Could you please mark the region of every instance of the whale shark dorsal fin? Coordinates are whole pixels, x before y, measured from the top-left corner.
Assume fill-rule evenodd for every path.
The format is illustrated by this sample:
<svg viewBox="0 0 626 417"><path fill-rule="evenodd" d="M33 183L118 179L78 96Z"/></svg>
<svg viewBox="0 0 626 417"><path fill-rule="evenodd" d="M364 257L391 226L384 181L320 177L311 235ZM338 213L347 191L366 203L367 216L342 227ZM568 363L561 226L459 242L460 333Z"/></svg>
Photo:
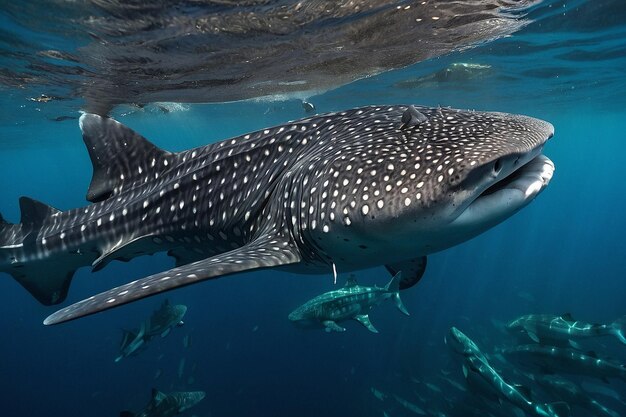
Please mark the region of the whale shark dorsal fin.
<svg viewBox="0 0 626 417"><path fill-rule="evenodd" d="M45 219L53 215L60 213L60 210L28 197L20 197L19 203L21 214L21 218L20 222L23 224L41 225Z"/></svg>
<svg viewBox="0 0 626 417"><path fill-rule="evenodd" d="M346 287L353 287L358 285L356 278L357 277L353 274L350 274L346 281L345 286Z"/></svg>
<svg viewBox="0 0 626 417"><path fill-rule="evenodd" d="M86 299L57 311L44 320L44 324L49 325L64 322L129 303L133 301L206 280L216 278L241 272L274 267L299 263L302 258L297 246L285 232L280 233L273 229L262 234L254 240L237 249L149 276L112 289Z"/></svg>
<svg viewBox="0 0 626 417"><path fill-rule="evenodd" d="M401 120L402 124L399 129L406 129L412 127L418 126L427 121L428 119L423 113L419 112L415 106L409 105L402 115Z"/></svg>
<svg viewBox="0 0 626 417"><path fill-rule="evenodd" d="M148 177L154 178L159 171L165 171L175 154L162 150L137 133L113 119L92 114L83 114L79 121L85 144L88 150L93 167L93 176L87 194L87 200L93 202L103 201L119 192L122 189Z"/></svg>
<svg viewBox="0 0 626 417"><path fill-rule="evenodd" d="M563 320L568 321L575 321L570 313L568 312L569 313L562 314L561 317Z"/></svg>

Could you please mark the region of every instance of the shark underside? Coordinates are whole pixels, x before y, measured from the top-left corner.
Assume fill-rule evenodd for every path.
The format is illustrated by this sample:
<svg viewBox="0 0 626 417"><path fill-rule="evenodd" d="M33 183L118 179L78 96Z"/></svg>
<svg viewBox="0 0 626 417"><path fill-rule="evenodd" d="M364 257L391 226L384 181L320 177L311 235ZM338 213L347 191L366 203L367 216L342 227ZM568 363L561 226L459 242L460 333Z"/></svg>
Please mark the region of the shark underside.
<svg viewBox="0 0 626 417"><path fill-rule="evenodd" d="M0 218L0 271L9 273L44 305L64 302L75 270L90 265L97 271L109 262L164 251L176 259L176 268L128 283L65 308L45 319L45 325L64 322L162 292L217 277L264 268L273 268L300 273L338 273L385 265L392 275L402 270L401 290L417 283L424 271L427 255L463 242L505 220L533 200L548 184L555 166L540 151L554 132L551 124L527 116L402 105L370 106L303 119L177 153L166 152L113 119L86 113L80 119L80 126L93 166L93 177L87 194L88 206L62 212L28 197L20 198L21 221L13 225Z"/></svg>

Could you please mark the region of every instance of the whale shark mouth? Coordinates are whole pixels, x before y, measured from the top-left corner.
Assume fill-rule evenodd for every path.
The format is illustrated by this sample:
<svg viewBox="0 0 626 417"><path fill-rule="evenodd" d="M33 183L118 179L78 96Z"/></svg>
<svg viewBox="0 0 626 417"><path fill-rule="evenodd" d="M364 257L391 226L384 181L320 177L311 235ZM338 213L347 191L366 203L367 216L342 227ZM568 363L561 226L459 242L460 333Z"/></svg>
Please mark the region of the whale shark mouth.
<svg viewBox="0 0 626 417"><path fill-rule="evenodd" d="M546 186L552 177L555 167L552 161L542 154L540 154L504 178L492 185L480 194L477 199L482 199L498 193L508 189L515 189L523 192L525 196L536 195L535 192L540 191Z"/></svg>
<svg viewBox="0 0 626 417"><path fill-rule="evenodd" d="M497 224L530 203L540 192L544 190L552 178L555 168L553 162L541 153L539 148L538 154L505 177L490 186L476 197L452 223L458 226L481 226Z"/></svg>

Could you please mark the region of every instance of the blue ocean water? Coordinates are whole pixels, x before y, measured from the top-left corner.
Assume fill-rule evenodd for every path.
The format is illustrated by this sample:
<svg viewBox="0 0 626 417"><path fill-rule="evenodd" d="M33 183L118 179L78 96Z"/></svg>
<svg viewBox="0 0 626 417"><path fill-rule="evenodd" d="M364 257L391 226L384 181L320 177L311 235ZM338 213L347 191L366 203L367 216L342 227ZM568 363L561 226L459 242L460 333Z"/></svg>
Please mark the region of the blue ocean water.
<svg viewBox="0 0 626 417"><path fill-rule="evenodd" d="M488 352L509 338L498 326L525 313L569 313L582 321L607 323L625 315L626 231L626 187L623 182L626 121L626 4L622 1L549 1L530 13L531 24L510 36L359 81L310 98L319 113L372 104L408 103L521 113L551 121L557 132L544 151L557 165L551 184L532 204L502 224L464 244L430 256L427 272L418 285L400 294L411 316L403 317L390 302L374 310L370 317L381 334L370 334L356 322L347 324L348 331L340 334L297 329L286 319L289 312L310 298L334 288L331 275L303 276L266 271L249 273L201 283L60 326L44 327L41 321L55 309L41 306L7 274L0 281L0 396L3 416L112 416L124 409L139 410L147 403L152 386L164 391L205 390L208 397L186 413L191 416L383 416L414 415L392 398L393 393L427 409L418 399L423 396L433 409L444 409L445 397L463 397L442 379L442 369L451 371L450 377L462 382L461 369L453 365L443 339L451 325L459 327ZM92 172L76 120L53 122L40 116L48 103L4 100L0 131L0 211L7 220L19 221L18 198L24 194L63 210L82 206ZM111 115L160 146L175 152L306 116L299 100L174 105L168 113L119 106ZM123 328L135 327L166 299L189 306L183 327L174 329L168 337L150 343L142 354L114 364ZM114 262L100 272L77 271L68 300L73 302L121 284L171 267L174 263L162 253L124 263ZM485 68L472 74L442 79L435 75L457 63L473 63ZM602 339L594 349L626 363L626 350L613 339ZM382 267L361 272L358 277L362 283L383 285L390 279ZM626 383L614 380L598 384L626 398ZM626 406L610 396L598 397L621 415L626 415ZM372 386L390 396L383 402L372 396ZM183 347L183 337L191 335L191 346ZM430 389L424 383L437 385L443 392ZM588 415L574 408L574 416ZM177 374L184 358L182 377Z"/></svg>

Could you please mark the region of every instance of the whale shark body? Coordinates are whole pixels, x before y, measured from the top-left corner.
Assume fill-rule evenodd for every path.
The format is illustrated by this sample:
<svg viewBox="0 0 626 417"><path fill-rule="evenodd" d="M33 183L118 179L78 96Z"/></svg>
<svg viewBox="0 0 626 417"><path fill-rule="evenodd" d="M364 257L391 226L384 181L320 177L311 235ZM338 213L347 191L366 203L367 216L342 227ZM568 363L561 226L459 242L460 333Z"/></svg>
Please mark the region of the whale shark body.
<svg viewBox="0 0 626 417"><path fill-rule="evenodd" d="M86 198L94 204L62 212L25 196L20 199L21 221L14 225L0 219L0 271L9 273L42 303L49 305L64 301L75 269L89 265L98 270L112 260L127 260L139 255L167 251L177 261L177 267L121 286L62 309L47 318L44 324L54 324L84 316L175 288L226 275L264 268L274 268L299 273L337 273L384 265L393 273L401 271L408 287L422 276L426 256L472 238L506 219L533 200L549 183L555 166L541 152L546 141L554 135L551 123L520 115L401 105L364 107L306 118L178 153L166 152L114 119L84 113L79 123L95 171Z"/></svg>
<svg viewBox="0 0 626 417"><path fill-rule="evenodd" d="M371 309L387 299L393 299L396 306L402 313L408 316L408 312L404 306L399 295L401 279L401 272L398 272L384 288L364 286L357 284L355 277L350 277L343 288L322 294L308 301L291 312L288 317L291 322L304 328L322 326L328 331L342 332L346 330L337 323L348 320L356 320L373 333L379 332L372 324L369 317L369 313Z"/></svg>
<svg viewBox="0 0 626 417"><path fill-rule="evenodd" d="M480 395L486 398L492 398L500 403L507 402L530 415L538 417L565 417L570 415L569 407L566 402L544 403L536 402L531 399L531 392L527 387L506 381L493 367L487 358L472 340L455 327L452 326L444 340L447 345L462 358L462 367L464 376L469 386Z"/></svg>

